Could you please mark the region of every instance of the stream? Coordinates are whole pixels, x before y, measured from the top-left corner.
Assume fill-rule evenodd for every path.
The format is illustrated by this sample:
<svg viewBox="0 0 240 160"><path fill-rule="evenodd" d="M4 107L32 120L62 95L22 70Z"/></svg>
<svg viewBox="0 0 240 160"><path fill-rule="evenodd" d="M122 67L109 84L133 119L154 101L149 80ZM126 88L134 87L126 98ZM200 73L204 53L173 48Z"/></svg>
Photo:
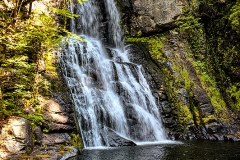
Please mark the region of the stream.
<svg viewBox="0 0 240 160"><path fill-rule="evenodd" d="M200 140L198 141L188 141L178 142L174 144L172 143L161 144L145 145L141 145L134 147L126 147L98 149L84 149L81 156L69 159L72 160L240 160L240 143L236 142L235 143L229 142L205 141Z"/></svg>

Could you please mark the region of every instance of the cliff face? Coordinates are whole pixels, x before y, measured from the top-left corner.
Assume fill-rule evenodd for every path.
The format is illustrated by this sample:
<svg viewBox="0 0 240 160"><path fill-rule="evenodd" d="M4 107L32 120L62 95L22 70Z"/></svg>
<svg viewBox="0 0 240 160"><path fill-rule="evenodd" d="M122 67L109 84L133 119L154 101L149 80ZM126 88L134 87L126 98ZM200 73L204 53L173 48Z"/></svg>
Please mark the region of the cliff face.
<svg viewBox="0 0 240 160"><path fill-rule="evenodd" d="M186 2L179 0L167 0L169 1L163 0L154 1L152 0L129 0L124 2L118 1L119 5L124 9L122 9L124 25L126 25L127 30L131 35L148 34L153 34L165 30L165 28L172 28L174 27L174 23L177 18L181 13L181 11L183 7Z"/></svg>
<svg viewBox="0 0 240 160"><path fill-rule="evenodd" d="M116 0L122 15L122 24L126 32L126 39L130 46L132 61L143 65L146 76L158 103L164 125L170 139L204 139L238 141L240 137L240 120L239 116L240 106L240 62L239 15L236 11L240 10L240 4L239 0L232 1L228 0L198 0L194 1L174 0ZM51 54L40 55L40 46L44 44L45 38L38 45L29 34L21 35L23 23L21 23L17 36L5 42L10 46L15 43L8 43L19 39L13 39L19 37L30 37L31 43L34 47L27 50L16 50L8 49L4 43L0 43L0 101L1 105L0 110L0 128L1 132L0 143L0 158L6 158L19 157L20 153L31 153L29 158L42 155L38 158L61 157L62 151L68 152L70 148L62 148L63 144L81 145L79 135L72 135L72 140L69 133L76 130L74 120L71 98L60 72L57 59ZM23 129L24 135L18 132ZM1 21L1 25L8 24ZM45 36L50 37L47 31ZM13 122L21 125L12 125ZM28 14L26 10L22 15ZM23 43L17 47L22 48ZM2 35L5 31L0 30ZM8 37L12 36L9 31ZM4 8L1 4L0 9ZM43 152L40 150L49 150ZM31 136L26 137L29 133Z"/></svg>
<svg viewBox="0 0 240 160"><path fill-rule="evenodd" d="M223 10L227 16L232 14L235 2L220 1L208 2L201 0L193 2L183 1L178 1L130 0L123 3L118 2L122 15L123 26L125 27L127 38L127 42L131 43L133 61L143 65L147 74L154 94L158 94L160 101L160 109L162 114L163 122L167 130L169 137L173 139L201 139L237 141L240 137L238 100L237 96L239 92L239 79L237 78L239 66L237 63L240 57L235 55L236 61L231 61L229 54L235 53L239 55L238 46L239 39L236 35L236 31L231 27L229 20L224 17ZM223 57L229 60L227 64ZM227 41L230 36L231 42ZM214 27L215 24L219 28Z"/></svg>

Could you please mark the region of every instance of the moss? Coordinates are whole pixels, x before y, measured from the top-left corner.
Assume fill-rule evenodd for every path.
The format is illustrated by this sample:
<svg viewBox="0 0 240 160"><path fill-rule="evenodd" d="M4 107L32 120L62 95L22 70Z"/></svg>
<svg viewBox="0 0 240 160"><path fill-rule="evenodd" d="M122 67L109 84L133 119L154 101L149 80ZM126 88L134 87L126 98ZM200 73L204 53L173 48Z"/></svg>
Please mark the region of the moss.
<svg viewBox="0 0 240 160"><path fill-rule="evenodd" d="M203 123L206 124L208 124L218 121L218 120L214 115L210 115L204 118L201 119L203 119Z"/></svg>
<svg viewBox="0 0 240 160"><path fill-rule="evenodd" d="M80 150L82 150L84 146L83 145L83 144L80 134L72 134L71 145L76 147Z"/></svg>
<svg viewBox="0 0 240 160"><path fill-rule="evenodd" d="M159 59L163 60L163 56L164 57L166 56L164 55L162 50L164 46L163 43L165 40L164 36L156 35L157 36L145 37L133 38L128 37L126 40L126 42L131 43L143 43L147 45L149 49L149 51L152 57L153 58L157 60ZM141 35L139 32L139 36Z"/></svg>
<svg viewBox="0 0 240 160"><path fill-rule="evenodd" d="M211 103L214 109L216 116L219 117L223 118L224 121L228 121L229 119L229 118L226 113L227 111L227 107L225 102L221 94L216 82L213 77L209 76L211 75L207 73L206 65L205 62L199 61L195 61L197 62L191 62L193 63L200 81L203 88L206 92L209 97L210 97Z"/></svg>
<svg viewBox="0 0 240 160"><path fill-rule="evenodd" d="M43 130L44 133L49 133L49 129L45 128Z"/></svg>
<svg viewBox="0 0 240 160"><path fill-rule="evenodd" d="M239 29L238 10L240 2L225 2L225 5L219 5L217 1L209 0L211 1L203 0L191 1L189 7L184 9L183 13L176 23L179 26L176 30L180 32L181 35L188 40L188 60L193 64L195 68L202 87L206 92L211 101L211 103L214 109L214 114L212 118L207 117L203 120L204 122L217 120L229 121L230 114L228 108L230 106L235 110L240 111L238 105L239 97L234 96L234 92L230 93L239 80L235 78L240 68L239 64L240 60L239 48L240 48L238 35ZM235 91L236 95L239 91ZM184 85L186 86L190 84L189 83Z"/></svg>
<svg viewBox="0 0 240 160"><path fill-rule="evenodd" d="M207 48L204 62L207 67L208 74L211 73L211 78L216 81L215 87L219 91L211 91L216 93L222 95L222 99L227 103L228 107L230 107L235 111L240 111L238 107L238 100L235 99L233 95L231 95L229 91L233 88L239 83L239 76L238 72L240 69L240 56L239 52L240 48L239 40L240 42L239 33L239 11L240 1L239 0L235 1L230 1L226 2L226 5L218 6L220 5L215 5L211 6L212 10L215 10L215 17L213 17L209 20L203 17L203 21L206 21L205 25L206 35L206 44ZM205 3L202 8L206 8L209 7L209 3ZM215 98L212 100L216 102L217 98ZM223 102L222 104L217 106L223 106Z"/></svg>
<svg viewBox="0 0 240 160"><path fill-rule="evenodd" d="M231 105L237 110L240 111L240 83L235 83L237 84L234 84L228 87L226 91L227 93L234 103L234 104Z"/></svg>
<svg viewBox="0 0 240 160"><path fill-rule="evenodd" d="M41 126L43 124L44 120L42 116L42 114L38 113L27 114L23 113L21 109L8 110L1 108L0 107L1 119L4 119L9 116L17 116L22 117L29 120L31 123L33 127L39 125Z"/></svg>

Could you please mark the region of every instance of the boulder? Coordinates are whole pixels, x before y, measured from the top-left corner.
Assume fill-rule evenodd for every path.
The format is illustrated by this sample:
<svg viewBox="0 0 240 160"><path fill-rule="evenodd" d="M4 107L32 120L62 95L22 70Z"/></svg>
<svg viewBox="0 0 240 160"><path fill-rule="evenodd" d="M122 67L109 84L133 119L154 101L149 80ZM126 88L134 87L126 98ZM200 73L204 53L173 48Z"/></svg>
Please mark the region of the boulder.
<svg viewBox="0 0 240 160"><path fill-rule="evenodd" d="M107 127L104 127L103 131L102 129L102 134L108 135L106 136L101 136L106 138L104 140L106 144L107 145L111 147L115 147L130 146L136 146L136 144L132 141L125 138L121 136L113 130Z"/></svg>
<svg viewBox="0 0 240 160"><path fill-rule="evenodd" d="M5 154L3 154L1 153L0 159L6 157L1 157L2 155L9 156L7 155L17 154L15 155L23 154L27 153L27 154L31 152L33 148L32 130L31 125L29 121L23 118L14 116L12 116L8 118L3 125L1 132L0 141L1 142L0 147L5 149Z"/></svg>
<svg viewBox="0 0 240 160"><path fill-rule="evenodd" d="M79 150L75 147L60 145L55 145L53 146L35 146L34 151L25 159L47 160L65 160L75 156L79 155Z"/></svg>

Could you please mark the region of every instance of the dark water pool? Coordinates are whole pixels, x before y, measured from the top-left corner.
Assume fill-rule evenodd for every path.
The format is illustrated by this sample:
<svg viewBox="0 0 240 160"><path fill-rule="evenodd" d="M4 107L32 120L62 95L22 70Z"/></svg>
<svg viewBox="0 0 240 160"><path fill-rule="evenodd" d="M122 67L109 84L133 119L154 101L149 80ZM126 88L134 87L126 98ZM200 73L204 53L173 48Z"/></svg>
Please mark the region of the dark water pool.
<svg viewBox="0 0 240 160"><path fill-rule="evenodd" d="M70 160L226 160L240 160L240 143L238 142L233 143L229 142L224 142L202 141L186 141L181 144L162 144L148 145L132 147L126 147L106 149L87 149L83 151L82 155Z"/></svg>

